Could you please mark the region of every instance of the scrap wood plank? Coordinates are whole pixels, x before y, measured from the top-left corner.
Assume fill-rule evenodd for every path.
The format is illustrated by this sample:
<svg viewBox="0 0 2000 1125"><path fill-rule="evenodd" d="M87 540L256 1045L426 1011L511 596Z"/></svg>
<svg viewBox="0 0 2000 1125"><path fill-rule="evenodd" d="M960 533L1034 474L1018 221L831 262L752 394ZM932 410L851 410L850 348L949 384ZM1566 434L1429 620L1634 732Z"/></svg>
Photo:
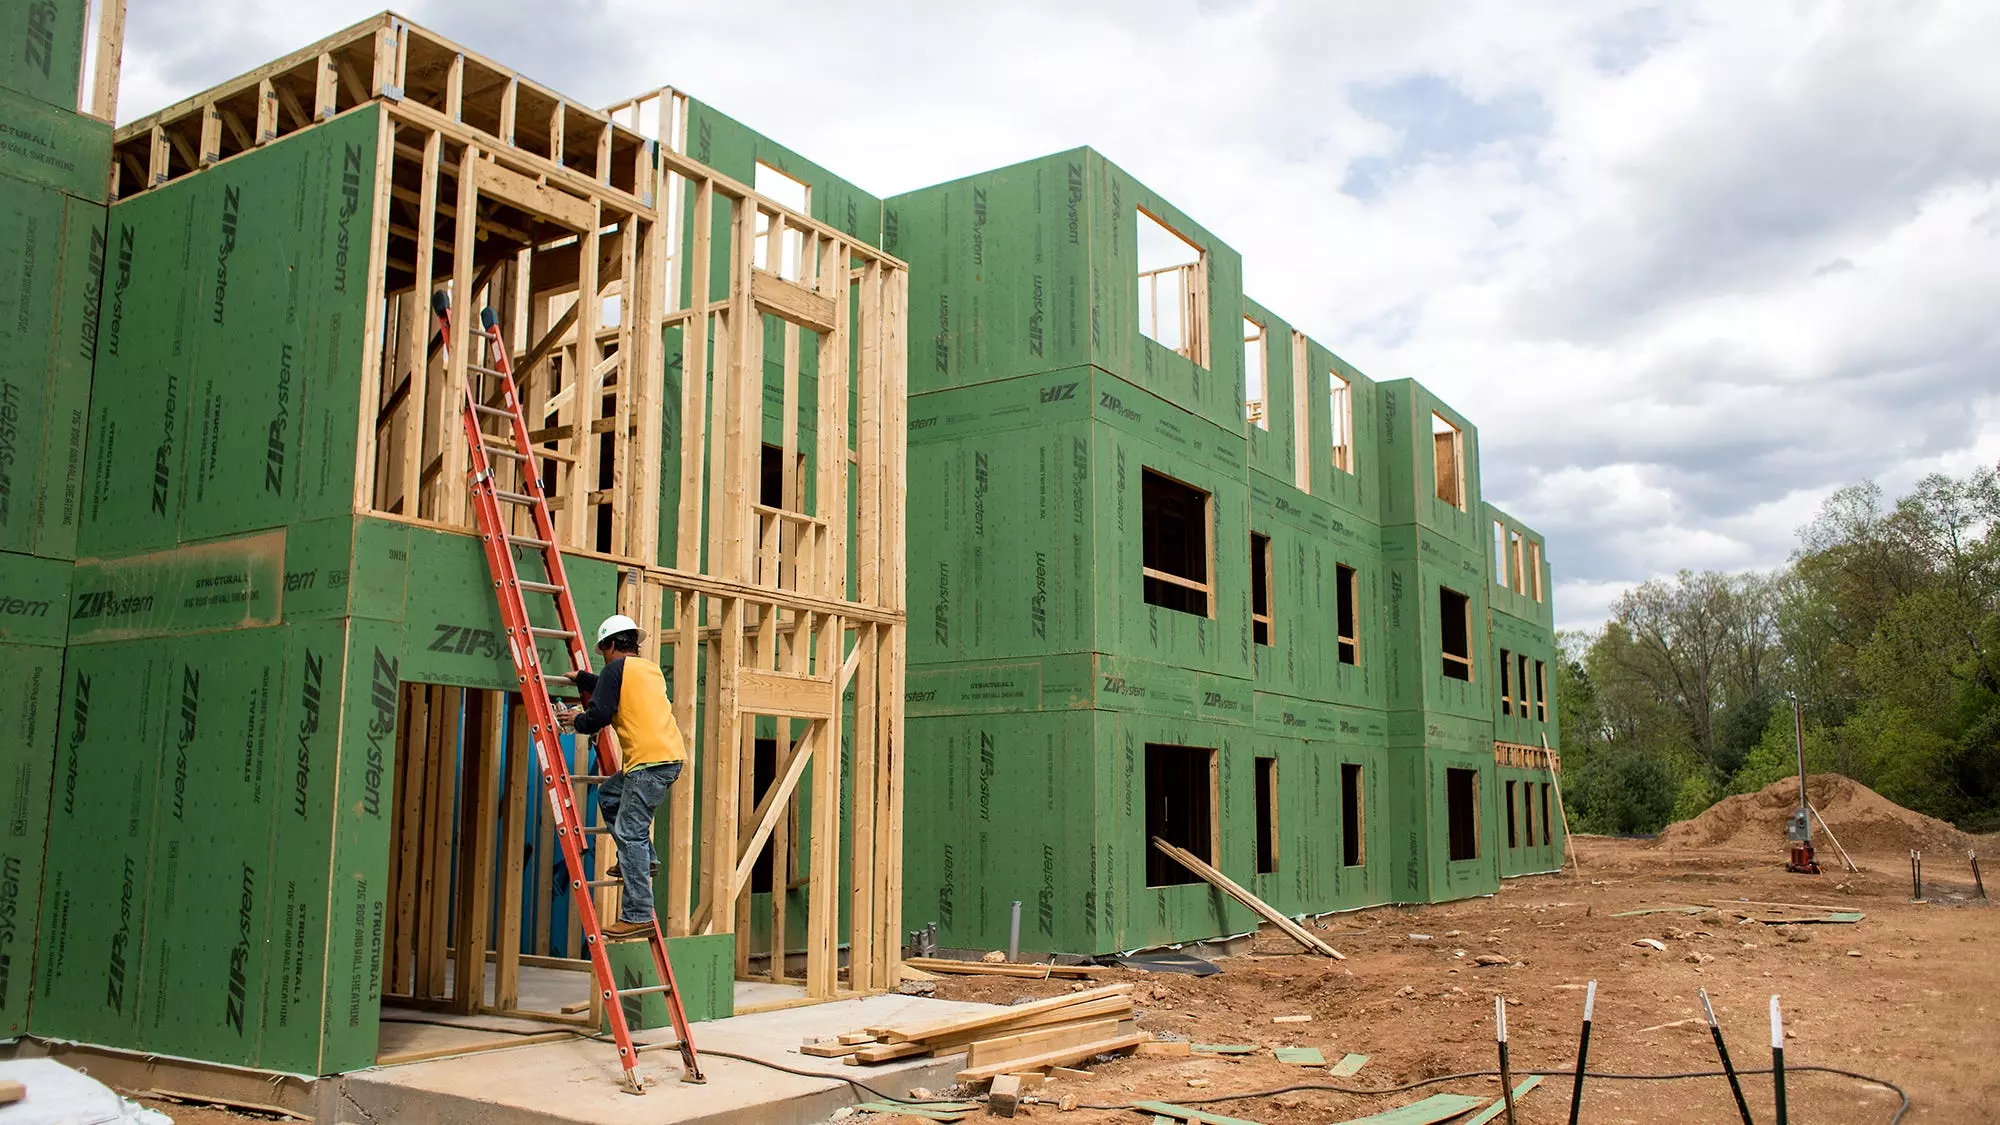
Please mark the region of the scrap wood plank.
<svg viewBox="0 0 2000 1125"><path fill-rule="evenodd" d="M964 1051L975 1041L1026 1030L1030 1028L1090 1021L1108 1016L1126 1019L1134 1010L1128 997L1114 996L1064 1008L1034 1013L990 1027L956 1034L934 1036L922 1040L893 1044L876 1041L864 1044L846 1060L856 1065L882 1062L933 1053L950 1054Z"/></svg>
<svg viewBox="0 0 2000 1125"><path fill-rule="evenodd" d="M903 964L928 973L942 973L968 975L997 975L1041 979L1049 977L1091 977L1107 971L1107 967L1090 965L1041 965L1014 963L995 963L960 961L936 958L907 958Z"/></svg>
<svg viewBox="0 0 2000 1125"><path fill-rule="evenodd" d="M1619 918L1665 913L1677 913L1691 915L1702 913L1712 908L1703 906L1673 905L1640 908L1611 914L1610 917Z"/></svg>
<svg viewBox="0 0 2000 1125"><path fill-rule="evenodd" d="M1192 1052L1203 1053L1238 1055L1246 1055L1254 1053L1258 1048L1254 1045L1230 1044L1204 1044L1196 1043L1191 1046Z"/></svg>
<svg viewBox="0 0 2000 1125"><path fill-rule="evenodd" d="M801 1046L799 1051L804 1055L821 1058L834 1058L848 1056L864 1048L860 1044L843 1044L837 1043L808 1043Z"/></svg>
<svg viewBox="0 0 2000 1125"><path fill-rule="evenodd" d="M1482 1096L1451 1094L1437 1094L1422 1101L1366 1117L1339 1122L1334 1125L1431 1125L1448 1120L1482 1104L1486 1099Z"/></svg>
<svg viewBox="0 0 2000 1125"><path fill-rule="evenodd" d="M1204 1109L1195 1109L1169 1103L1148 1101L1134 1103L1131 1108L1137 1112L1154 1114L1156 1121L1163 1118L1170 1122L1177 1121L1185 1122L1189 1125L1260 1125L1256 1122L1211 1112Z"/></svg>
<svg viewBox="0 0 2000 1125"><path fill-rule="evenodd" d="M961 1121L977 1107L968 1106L964 1108L938 1109L927 1106L909 1105L873 1101L857 1104L854 1108L857 1112L904 1115L930 1121L947 1122Z"/></svg>
<svg viewBox="0 0 2000 1125"><path fill-rule="evenodd" d="M971 1083L987 1080L1001 1075L1053 1066L1074 1064L1097 1056L1131 1049L1150 1038L1146 1033L1135 1032L1087 1044L1066 1047L1040 1054L983 1067L970 1067L957 1073L954 1080L959 1083Z"/></svg>
<svg viewBox="0 0 2000 1125"><path fill-rule="evenodd" d="M1075 1024L1068 1024L975 1041L969 1047L968 1067L977 1068L1044 1053L1055 1049L1119 1037L1136 1031L1135 1021L1111 1019Z"/></svg>
<svg viewBox="0 0 2000 1125"><path fill-rule="evenodd" d="M1216 888L1231 896L1311 951L1339 960L1345 960L1344 955L1193 854L1158 837L1153 837L1152 845Z"/></svg>
<svg viewBox="0 0 2000 1125"><path fill-rule="evenodd" d="M1357 1073L1370 1059L1366 1054L1348 1053L1340 1061L1330 1068L1329 1074L1334 1077L1350 1077Z"/></svg>
<svg viewBox="0 0 2000 1125"><path fill-rule="evenodd" d="M869 1027L862 1029L889 1043L901 1043L999 1027L1023 1017L1056 1011L1077 1004L1130 994L1134 986L1129 983L1120 983L1014 1006L996 1012L903 1026Z"/></svg>
<svg viewBox="0 0 2000 1125"><path fill-rule="evenodd" d="M1467 1120L1463 1125L1486 1125L1505 1111L1507 1100L1502 1098L1496 1100L1484 1110ZM1519 1102L1525 1094L1537 1086L1541 1080L1541 1076L1531 1076L1514 1087L1512 1099L1515 1103Z"/></svg>

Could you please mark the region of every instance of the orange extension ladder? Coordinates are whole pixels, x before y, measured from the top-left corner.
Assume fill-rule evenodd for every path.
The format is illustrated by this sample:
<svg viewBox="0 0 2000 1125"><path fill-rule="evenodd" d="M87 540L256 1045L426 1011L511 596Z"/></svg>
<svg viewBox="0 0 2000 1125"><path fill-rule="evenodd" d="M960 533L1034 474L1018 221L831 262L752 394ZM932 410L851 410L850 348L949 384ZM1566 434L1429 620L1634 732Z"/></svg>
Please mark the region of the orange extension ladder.
<svg viewBox="0 0 2000 1125"><path fill-rule="evenodd" d="M471 464L468 476L478 526L492 577L543 783L570 882L571 897L615 1041L628 1092L645 1092L622 999L662 993L670 1012L684 1066L683 1082L705 1082L656 916L645 935L660 984L620 989L616 982L590 889L621 883L618 879L591 880L584 864L583 838L586 833L607 834L608 827L584 827L573 784L598 784L618 772L617 754L605 732L594 740L597 775L570 775L560 748L558 719L549 691L550 685L570 686L564 677L544 674L535 642L542 637L560 637L566 642L574 670L589 670L590 660L556 542L555 530L513 375L510 355L492 309L483 309L480 329L492 367L468 361L463 417ZM531 594L553 598L560 626L546 629L532 624L524 597ZM547 580L536 581L520 577L513 552L517 546L539 551ZM492 464L496 457L517 462L522 493L497 489ZM533 514L534 536L509 533L502 504L526 508ZM451 331L449 297L438 291L432 301L448 360ZM503 422L505 434L488 433L481 423L488 418Z"/></svg>

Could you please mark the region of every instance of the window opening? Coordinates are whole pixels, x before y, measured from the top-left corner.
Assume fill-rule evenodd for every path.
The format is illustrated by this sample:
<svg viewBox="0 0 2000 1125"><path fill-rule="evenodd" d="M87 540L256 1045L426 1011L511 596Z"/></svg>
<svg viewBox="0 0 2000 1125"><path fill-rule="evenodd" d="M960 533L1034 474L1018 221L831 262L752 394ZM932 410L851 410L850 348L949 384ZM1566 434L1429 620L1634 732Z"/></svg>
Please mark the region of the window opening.
<svg viewBox="0 0 2000 1125"><path fill-rule="evenodd" d="M1505 818L1506 822L1507 846L1510 850L1519 847L1517 829L1517 783L1513 780L1509 780L1504 783L1506 810Z"/></svg>
<svg viewBox="0 0 2000 1125"><path fill-rule="evenodd" d="M1542 722L1547 722L1546 673L1544 661L1536 660L1534 666L1535 709L1537 721Z"/></svg>
<svg viewBox="0 0 2000 1125"><path fill-rule="evenodd" d="M1522 782L1522 802L1524 825L1524 842L1526 847L1532 848L1537 846L1538 836L1536 826L1534 806L1535 784L1531 782Z"/></svg>
<svg viewBox="0 0 2000 1125"><path fill-rule="evenodd" d="M789 228L784 233L778 264L772 265L769 250L770 216L760 211L755 219L754 265L790 280L799 280L802 275L805 231ZM753 187L756 193L801 215L810 216L810 186L759 160L755 165Z"/></svg>
<svg viewBox="0 0 2000 1125"><path fill-rule="evenodd" d="M1207 301L1204 251L1140 208L1137 213L1138 296L1141 334L1206 368L1209 364L1206 327Z"/></svg>
<svg viewBox="0 0 2000 1125"><path fill-rule="evenodd" d="M777 747L775 738L756 738L754 742L752 802L760 801L776 780ZM753 866L750 879L751 893L772 893L774 883L775 853L772 840L768 838Z"/></svg>
<svg viewBox="0 0 2000 1125"><path fill-rule="evenodd" d="M1471 628L1469 599L1466 595L1440 586L1440 608L1443 675L1469 683L1473 678L1473 662L1470 644Z"/></svg>
<svg viewBox="0 0 2000 1125"><path fill-rule="evenodd" d="M1365 861L1365 841L1363 793L1363 766L1344 762L1341 767L1342 807L1342 865L1349 867L1363 866Z"/></svg>
<svg viewBox="0 0 2000 1125"><path fill-rule="evenodd" d="M1269 412L1268 346L1265 326L1245 316L1243 323L1244 329L1245 405L1247 422L1268 431L1270 427Z"/></svg>
<svg viewBox="0 0 2000 1125"><path fill-rule="evenodd" d="M1216 750L1172 745L1147 744L1145 748L1145 846L1147 886L1156 887L1196 883L1200 877L1150 844L1155 837L1182 848L1213 866L1216 852L1213 814Z"/></svg>
<svg viewBox="0 0 2000 1125"><path fill-rule="evenodd" d="M1209 616L1213 591L1210 562L1212 551L1209 494L1146 468L1142 473L1143 539L1143 595L1146 603L1199 616Z"/></svg>
<svg viewBox="0 0 2000 1125"><path fill-rule="evenodd" d="M1271 601L1271 587L1272 583L1270 541L1269 537L1252 533L1251 548L1253 640L1258 644L1268 646L1273 644L1273 615Z"/></svg>
<svg viewBox="0 0 2000 1125"><path fill-rule="evenodd" d="M1350 382L1336 371L1329 372L1330 437L1332 464L1336 470L1353 473L1352 426L1352 391Z"/></svg>
<svg viewBox="0 0 2000 1125"><path fill-rule="evenodd" d="M1474 769L1446 769L1447 810L1449 857L1453 862L1477 859L1479 854L1479 834L1477 808L1478 774Z"/></svg>
<svg viewBox="0 0 2000 1125"><path fill-rule="evenodd" d="M1433 412L1433 431L1436 497L1462 511L1466 506L1463 472L1462 435L1458 428L1437 414Z"/></svg>
<svg viewBox="0 0 2000 1125"><path fill-rule="evenodd" d="M1516 661L1518 692L1518 712L1520 717L1524 719L1528 717L1530 710L1529 658L1524 654L1516 654Z"/></svg>
<svg viewBox="0 0 2000 1125"><path fill-rule="evenodd" d="M1511 716L1513 712L1512 699L1512 685L1510 673L1511 653L1503 648L1500 652L1499 669L1500 710L1502 714Z"/></svg>
<svg viewBox="0 0 2000 1125"><path fill-rule="evenodd" d="M1276 806L1278 759L1274 757L1257 757L1256 762L1256 784L1257 874L1275 873L1278 868L1277 812Z"/></svg>
<svg viewBox="0 0 2000 1125"><path fill-rule="evenodd" d="M1553 844L1552 824L1550 818L1550 786L1547 782L1539 785L1542 826L1542 838L1546 844Z"/></svg>
<svg viewBox="0 0 2000 1125"><path fill-rule="evenodd" d="M1509 538L1509 556L1513 572L1511 587L1515 593L1524 595L1528 592L1526 583L1524 547L1523 537L1519 531L1510 529L1508 534Z"/></svg>
<svg viewBox="0 0 2000 1125"><path fill-rule="evenodd" d="M1336 569L1337 591L1337 638L1339 663L1358 665L1357 592L1358 588L1356 568L1338 564Z"/></svg>
<svg viewBox="0 0 2000 1125"><path fill-rule="evenodd" d="M1538 603L1543 603L1542 556L1542 545L1538 542L1530 540L1529 547L1529 580L1532 586L1534 600Z"/></svg>
<svg viewBox="0 0 2000 1125"><path fill-rule="evenodd" d="M1292 384L1294 444L1293 469L1294 485L1301 491L1310 494L1312 477L1310 423L1310 373L1307 361L1308 342L1303 333L1294 331L1291 335Z"/></svg>
<svg viewBox="0 0 2000 1125"><path fill-rule="evenodd" d="M1495 520L1493 527L1494 582L1504 588L1508 583L1506 541L1506 529L1503 523Z"/></svg>

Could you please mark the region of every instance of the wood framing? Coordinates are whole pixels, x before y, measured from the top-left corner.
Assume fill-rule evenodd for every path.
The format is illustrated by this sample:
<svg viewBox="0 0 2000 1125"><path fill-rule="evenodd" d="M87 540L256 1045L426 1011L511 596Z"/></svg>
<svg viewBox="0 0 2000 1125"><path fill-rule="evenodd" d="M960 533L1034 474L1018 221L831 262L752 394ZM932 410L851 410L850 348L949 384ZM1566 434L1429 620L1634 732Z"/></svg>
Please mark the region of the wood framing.
<svg viewBox="0 0 2000 1125"><path fill-rule="evenodd" d="M685 98L662 89L606 113L588 109L387 12L116 131L113 193L129 199L348 114L377 114L381 126L368 253L371 296L353 501L355 513L442 530L472 531L461 414L473 365L491 365L468 328L485 308L498 316L536 448L535 462L497 467L495 489L514 491L539 473L565 551L618 564L621 608L643 622L646 653L667 671L675 715L696 761L659 817L658 915L670 936L737 932L740 966L759 954L769 979L799 981L813 999L882 991L896 983L900 952L905 576L903 515L908 284L903 262L685 156ZM451 687L404 685L383 980L393 1002L593 1024L600 1011L522 1012L522 968L565 964L580 945L551 920L551 888L523 875L522 854L552 855L518 724L503 720L518 698ZM769 948L748 949L752 873L767 844L775 855ZM777 742L777 776L757 786L752 758L760 738ZM783 463L777 496L760 493L769 433ZM436 339L431 301L449 295L454 339ZM615 881L591 881L601 911L614 906ZM759 266L757 242L784 250ZM804 945L785 938L803 912ZM663 499L674 545L663 551Z"/></svg>

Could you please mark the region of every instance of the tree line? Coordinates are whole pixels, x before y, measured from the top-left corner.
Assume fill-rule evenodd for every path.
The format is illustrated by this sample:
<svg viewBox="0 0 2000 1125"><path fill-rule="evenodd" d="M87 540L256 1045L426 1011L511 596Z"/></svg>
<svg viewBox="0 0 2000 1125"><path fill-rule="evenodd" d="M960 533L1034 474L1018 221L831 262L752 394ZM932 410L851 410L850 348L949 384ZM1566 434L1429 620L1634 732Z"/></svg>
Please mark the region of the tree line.
<svg viewBox="0 0 2000 1125"><path fill-rule="evenodd" d="M1724 796L1755 790L1796 772L1793 698L1800 704L1807 768L1846 774L1904 805L1976 832L2000 830L2000 475L1986 468L1962 477L1932 474L1891 504L1873 482L1842 488L1799 533L1799 545L1788 564L1770 571L1690 572L1646 582L1621 596L1600 631L1562 633L1558 691L1566 800L1576 831L1641 835L1698 814Z"/></svg>

